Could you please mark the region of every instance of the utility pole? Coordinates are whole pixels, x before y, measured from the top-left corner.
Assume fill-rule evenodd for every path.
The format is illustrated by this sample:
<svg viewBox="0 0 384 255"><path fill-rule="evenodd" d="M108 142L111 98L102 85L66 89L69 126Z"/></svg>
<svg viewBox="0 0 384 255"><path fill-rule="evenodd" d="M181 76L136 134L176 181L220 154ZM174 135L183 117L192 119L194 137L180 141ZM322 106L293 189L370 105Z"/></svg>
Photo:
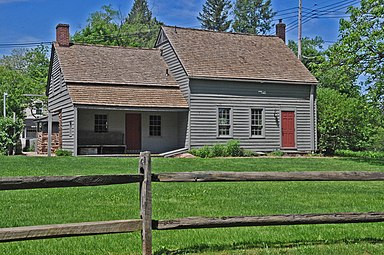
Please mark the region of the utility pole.
<svg viewBox="0 0 384 255"><path fill-rule="evenodd" d="M302 56L302 0L299 0L299 4L298 23L298 58L301 62Z"/></svg>
<svg viewBox="0 0 384 255"><path fill-rule="evenodd" d="M5 92L4 91L3 98L3 113L5 119L6 117L6 97L9 95Z"/></svg>

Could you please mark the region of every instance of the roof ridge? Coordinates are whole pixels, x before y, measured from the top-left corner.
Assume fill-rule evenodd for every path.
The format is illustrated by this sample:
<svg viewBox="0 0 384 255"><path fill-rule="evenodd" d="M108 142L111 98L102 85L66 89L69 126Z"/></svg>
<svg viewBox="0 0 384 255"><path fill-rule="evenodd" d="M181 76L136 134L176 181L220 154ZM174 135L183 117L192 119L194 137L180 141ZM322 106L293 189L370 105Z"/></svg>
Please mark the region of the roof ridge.
<svg viewBox="0 0 384 255"><path fill-rule="evenodd" d="M84 43L80 43L74 42L76 43L71 42L70 45L71 46L75 45L76 46L83 46L92 47L109 48L114 48L125 49L142 50L148 50L159 51L159 49L157 48L138 47L128 46L118 46L110 45L94 44ZM57 43L56 41L52 42L57 45Z"/></svg>
<svg viewBox="0 0 384 255"><path fill-rule="evenodd" d="M280 38L276 35L262 35L247 33L231 32L225 31L218 31L202 29L194 28L181 27L177 26L172 26L164 25L161 27L173 28L187 30L197 31L202 32L206 32L222 34L229 34L247 36L265 37Z"/></svg>

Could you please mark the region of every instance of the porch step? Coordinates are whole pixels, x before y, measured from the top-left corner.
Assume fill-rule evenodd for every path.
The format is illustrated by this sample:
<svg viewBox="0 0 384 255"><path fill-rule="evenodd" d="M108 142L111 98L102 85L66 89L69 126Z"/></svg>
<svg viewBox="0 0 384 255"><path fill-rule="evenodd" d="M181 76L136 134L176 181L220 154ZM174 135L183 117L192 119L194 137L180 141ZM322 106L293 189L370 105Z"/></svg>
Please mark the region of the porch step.
<svg viewBox="0 0 384 255"><path fill-rule="evenodd" d="M171 157L176 155L181 154L188 151L188 148L182 148L180 149L175 150L167 152L166 152L159 154L159 156L167 158L167 157Z"/></svg>

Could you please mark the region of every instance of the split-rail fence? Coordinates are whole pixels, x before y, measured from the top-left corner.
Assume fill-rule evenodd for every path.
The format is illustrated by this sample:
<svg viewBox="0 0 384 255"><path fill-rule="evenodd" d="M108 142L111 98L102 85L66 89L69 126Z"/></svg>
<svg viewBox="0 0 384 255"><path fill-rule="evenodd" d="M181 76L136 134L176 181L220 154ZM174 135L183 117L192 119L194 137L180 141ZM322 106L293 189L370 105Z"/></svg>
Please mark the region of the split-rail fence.
<svg viewBox="0 0 384 255"><path fill-rule="evenodd" d="M0 242L6 242L50 238L90 235L135 232L133 231L141 231L142 253L146 255L152 254L152 230L161 230L236 227L283 225L318 224L360 223L375 222L384 222L384 212L354 213L310 214L292 214L261 216L242 216L213 218L203 217L194 217L166 220L152 220L152 182L229 182L252 181L256 182L267 181L384 181L384 172L378 172L220 172L216 171L202 172L186 172L151 174L151 159L150 152L141 152L139 161L138 174L116 175L68 176L22 177L0 178L0 190L10 190L25 189L71 187L140 183L140 219L121 220L64 224L4 228L0 228Z"/></svg>

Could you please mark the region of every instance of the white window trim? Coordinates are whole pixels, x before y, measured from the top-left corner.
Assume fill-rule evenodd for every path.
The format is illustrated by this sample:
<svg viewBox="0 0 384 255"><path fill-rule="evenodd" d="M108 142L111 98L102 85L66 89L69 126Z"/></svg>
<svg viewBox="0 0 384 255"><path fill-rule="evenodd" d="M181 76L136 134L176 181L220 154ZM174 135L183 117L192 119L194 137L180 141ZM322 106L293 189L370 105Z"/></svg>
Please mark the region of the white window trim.
<svg viewBox="0 0 384 255"><path fill-rule="evenodd" d="M249 110L249 137L252 138L265 138L265 128L266 130L265 123L265 108L261 107L251 107ZM262 134L260 135L252 135L252 110L262 110Z"/></svg>
<svg viewBox="0 0 384 255"><path fill-rule="evenodd" d="M216 113L216 134L217 138L233 138L233 109L232 107L224 106L217 106ZM225 109L229 109L230 122L229 127L230 125L229 134L230 135L219 135L219 109L223 109L221 108Z"/></svg>

